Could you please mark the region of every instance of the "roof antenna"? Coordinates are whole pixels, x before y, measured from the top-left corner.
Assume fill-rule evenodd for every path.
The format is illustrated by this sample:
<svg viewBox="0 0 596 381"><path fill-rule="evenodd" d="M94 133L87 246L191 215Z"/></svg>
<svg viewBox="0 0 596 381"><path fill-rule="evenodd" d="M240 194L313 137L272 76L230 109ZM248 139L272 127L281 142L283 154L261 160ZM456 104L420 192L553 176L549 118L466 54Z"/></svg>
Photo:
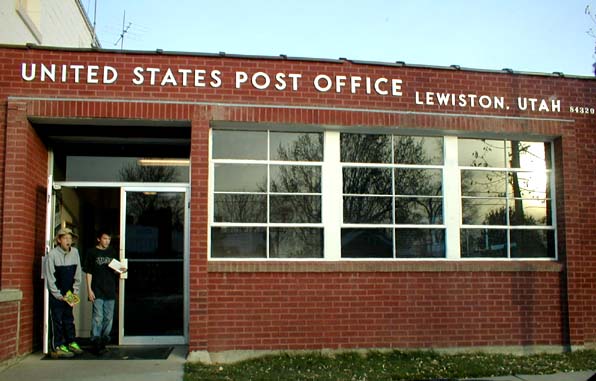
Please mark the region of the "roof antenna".
<svg viewBox="0 0 596 381"><path fill-rule="evenodd" d="M125 35L128 31L132 24L132 22L128 22L130 23L125 27L125 9L124 11L123 17L122 34L121 32L119 39L114 43L115 47L120 41L121 49L122 51L123 49L124 37Z"/></svg>

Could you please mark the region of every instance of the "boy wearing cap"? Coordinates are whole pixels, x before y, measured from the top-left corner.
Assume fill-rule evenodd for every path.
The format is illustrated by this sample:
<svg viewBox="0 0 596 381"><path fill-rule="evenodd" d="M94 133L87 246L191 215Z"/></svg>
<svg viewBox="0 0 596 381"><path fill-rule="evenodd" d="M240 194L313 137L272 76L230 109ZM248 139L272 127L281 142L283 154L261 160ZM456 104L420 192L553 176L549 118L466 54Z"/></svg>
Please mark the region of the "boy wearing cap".
<svg viewBox="0 0 596 381"><path fill-rule="evenodd" d="M74 303L70 303L64 298L68 291L78 296L81 282L81 268L78 250L72 246L73 232L67 228L62 228L57 232L56 239L57 246L49 251L45 269L45 276L50 296L49 305L53 336L52 334L52 357L72 357L83 352L75 341L75 329L73 311Z"/></svg>

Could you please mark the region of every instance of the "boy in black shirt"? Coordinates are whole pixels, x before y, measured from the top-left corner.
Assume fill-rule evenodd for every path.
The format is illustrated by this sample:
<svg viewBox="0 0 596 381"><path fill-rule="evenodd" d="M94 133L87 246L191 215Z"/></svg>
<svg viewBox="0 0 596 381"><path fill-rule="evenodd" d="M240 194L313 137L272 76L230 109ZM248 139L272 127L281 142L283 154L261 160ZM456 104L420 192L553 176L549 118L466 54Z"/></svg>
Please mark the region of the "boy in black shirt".
<svg viewBox="0 0 596 381"><path fill-rule="evenodd" d="M118 272L109 267L109 263L118 256L116 251L110 247L111 238L110 234L105 231L100 231L96 237L97 241L97 245L88 251L85 263L84 271L86 272L88 299L93 303L92 316L91 341L95 350L99 354L105 352L105 346L110 340L110 335L112 328L118 278Z"/></svg>

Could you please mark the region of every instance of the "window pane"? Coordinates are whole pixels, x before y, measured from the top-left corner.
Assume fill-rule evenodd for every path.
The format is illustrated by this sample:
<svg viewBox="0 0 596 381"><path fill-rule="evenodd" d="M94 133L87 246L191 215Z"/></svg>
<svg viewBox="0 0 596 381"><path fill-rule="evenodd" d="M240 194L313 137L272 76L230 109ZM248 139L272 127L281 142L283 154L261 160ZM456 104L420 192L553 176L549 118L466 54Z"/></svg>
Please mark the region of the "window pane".
<svg viewBox="0 0 596 381"><path fill-rule="evenodd" d="M341 162L364 163L392 163L391 152L391 135L352 134L343 133L340 135L341 145Z"/></svg>
<svg viewBox="0 0 596 381"><path fill-rule="evenodd" d="M323 228L270 228L269 239L270 238L269 249L270 258L323 258Z"/></svg>
<svg viewBox="0 0 596 381"><path fill-rule="evenodd" d="M493 197L505 197L507 188L507 172L471 170L461 170L461 190L462 196Z"/></svg>
<svg viewBox="0 0 596 381"><path fill-rule="evenodd" d="M442 198L426 197L427 198L399 197L395 199L396 217L396 224L442 224L443 220L442 216L443 206Z"/></svg>
<svg viewBox="0 0 596 381"><path fill-rule="evenodd" d="M510 219L510 225L528 225L533 226L540 225L544 226L552 223L550 216L552 212L550 200L528 200L516 199L510 201L511 214Z"/></svg>
<svg viewBox="0 0 596 381"><path fill-rule="evenodd" d="M391 197L377 197L355 196L344 196L343 201L343 215L344 223L358 223L381 224L385 224L392 223L392 211L393 207Z"/></svg>
<svg viewBox="0 0 596 381"><path fill-rule="evenodd" d="M395 238L396 244L396 258L441 258L445 257L445 234L443 229L396 229L396 234Z"/></svg>
<svg viewBox="0 0 596 381"><path fill-rule="evenodd" d="M395 168L395 193L399 195L427 195L434 196L442 194L442 169L422 169L400 168Z"/></svg>
<svg viewBox="0 0 596 381"><path fill-rule="evenodd" d="M211 230L211 256L215 258L266 258L266 228L262 227L233 227L227 228L213 227Z"/></svg>
<svg viewBox="0 0 596 381"><path fill-rule="evenodd" d="M400 164L440 165L443 164L443 137L425 137L403 136L394 136L395 163Z"/></svg>
<svg viewBox="0 0 596 381"><path fill-rule="evenodd" d="M499 229L461 229L460 239L461 253L461 258L507 258L507 230Z"/></svg>
<svg viewBox="0 0 596 381"><path fill-rule="evenodd" d="M212 133L212 154L214 159L242 159L267 160L267 131L248 131L226 130L218 130L214 129Z"/></svg>
<svg viewBox="0 0 596 381"><path fill-rule="evenodd" d="M536 258L540 257L555 258L554 236L554 231L550 230L510 230L511 242L511 258Z"/></svg>
<svg viewBox="0 0 596 381"><path fill-rule="evenodd" d="M458 158L460 166L490 167L506 168L505 157L505 142L501 140L471 139L466 139L460 138L458 141Z"/></svg>
<svg viewBox="0 0 596 381"><path fill-rule="evenodd" d="M343 168L343 190L344 194L380 194L391 195L392 193L391 180L391 169L387 168Z"/></svg>
<svg viewBox="0 0 596 381"><path fill-rule="evenodd" d="M317 166L294 166L270 165L270 172L271 180L270 189L271 192L289 193L320 193L321 189L321 167Z"/></svg>
<svg viewBox="0 0 596 381"><path fill-rule="evenodd" d="M270 195L270 222L275 223L321 223L321 196L291 195Z"/></svg>
<svg viewBox="0 0 596 381"><path fill-rule="evenodd" d="M512 141L508 142L509 147L508 151L509 157L510 167L515 168L519 168L533 170L543 170L551 168L551 162L550 157L551 147L550 143L540 142L533 142Z"/></svg>
<svg viewBox="0 0 596 381"><path fill-rule="evenodd" d="M177 158L162 158L158 159L129 157L74 156L69 155L65 157L66 163L66 171L64 180L68 181L127 182L189 182L189 169L188 160ZM58 157L54 166L57 174L64 171L60 167L60 157Z"/></svg>
<svg viewBox="0 0 596 381"><path fill-rule="evenodd" d="M267 188L267 165L238 164L214 164L214 191L219 192L266 192Z"/></svg>
<svg viewBox="0 0 596 381"><path fill-rule="evenodd" d="M323 133L303 133L281 132L270 132L270 160L293 161L323 161Z"/></svg>
<svg viewBox="0 0 596 381"><path fill-rule="evenodd" d="M536 171L536 172L509 172L508 195L510 197L542 199L550 197L550 189L549 185L550 181L550 174L543 171L541 172Z"/></svg>
<svg viewBox="0 0 596 381"><path fill-rule="evenodd" d="M462 199L462 223L469 225L507 225L507 220L505 212L506 208L506 200L497 198L490 198L486 199Z"/></svg>
<svg viewBox="0 0 596 381"><path fill-rule="evenodd" d="M393 244L392 229L387 229L383 228L379 229L375 228L371 229L357 229L347 228L341 230L341 254L342 258L393 258Z"/></svg>
<svg viewBox="0 0 596 381"><path fill-rule="evenodd" d="M214 222L241 222L245 223L254 222L266 222L267 200L266 195L242 194L214 194Z"/></svg>

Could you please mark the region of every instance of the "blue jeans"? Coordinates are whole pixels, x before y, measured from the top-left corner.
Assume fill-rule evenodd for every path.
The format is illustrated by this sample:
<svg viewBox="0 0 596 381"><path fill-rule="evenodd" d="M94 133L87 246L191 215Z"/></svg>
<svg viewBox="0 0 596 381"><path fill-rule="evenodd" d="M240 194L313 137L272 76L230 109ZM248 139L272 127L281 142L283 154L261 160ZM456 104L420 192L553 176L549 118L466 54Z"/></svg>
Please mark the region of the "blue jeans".
<svg viewBox="0 0 596 381"><path fill-rule="evenodd" d="M49 303L50 311L50 317L52 325L52 342L51 344L53 350L63 344L67 345L75 340L75 329L73 312L73 308L65 302L57 299L50 295Z"/></svg>
<svg viewBox="0 0 596 381"><path fill-rule="evenodd" d="M109 341L110 335L112 329L115 300L100 299L96 299L93 303L92 316L91 339L92 341L99 340Z"/></svg>

